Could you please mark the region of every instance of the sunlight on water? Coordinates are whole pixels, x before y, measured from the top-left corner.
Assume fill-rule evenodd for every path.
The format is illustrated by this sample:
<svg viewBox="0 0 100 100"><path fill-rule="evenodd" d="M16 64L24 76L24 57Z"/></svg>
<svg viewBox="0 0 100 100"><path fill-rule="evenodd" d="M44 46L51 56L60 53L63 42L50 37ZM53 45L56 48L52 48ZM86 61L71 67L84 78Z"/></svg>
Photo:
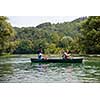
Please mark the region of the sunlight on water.
<svg viewBox="0 0 100 100"><path fill-rule="evenodd" d="M20 57L16 56L18 57L2 58L0 58L0 81L1 83L5 82L10 83L29 83L33 82L34 83L38 83L36 82L42 83L46 82L46 83L50 82L55 83L74 83L91 82L100 82L100 59L95 59L89 60L87 59L83 61L85 62L81 64L63 63L51 63L45 64L33 63L33 65L30 61L30 57L25 57L25 56Z"/></svg>

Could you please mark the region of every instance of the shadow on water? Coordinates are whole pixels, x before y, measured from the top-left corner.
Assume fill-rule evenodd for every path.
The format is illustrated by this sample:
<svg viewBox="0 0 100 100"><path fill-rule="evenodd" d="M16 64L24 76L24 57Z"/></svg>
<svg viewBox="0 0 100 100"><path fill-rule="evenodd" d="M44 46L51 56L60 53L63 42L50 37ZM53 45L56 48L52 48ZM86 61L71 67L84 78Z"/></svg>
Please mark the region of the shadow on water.
<svg viewBox="0 0 100 100"><path fill-rule="evenodd" d="M31 63L30 65L33 67L45 66L52 67L59 67L57 68L62 67L66 67L66 68L70 66L77 67L82 66L84 64L82 63L45 63L47 64L39 63Z"/></svg>
<svg viewBox="0 0 100 100"><path fill-rule="evenodd" d="M51 63L45 64L39 63L35 64L37 63L31 63L30 70L31 68L34 69L41 71L42 71L44 69L44 70L49 69L53 70L51 71L57 70L55 71L65 69L67 70L69 68L74 68L72 69L77 68L75 69L82 67L84 65L82 63L78 64L80 63L71 64L73 63ZM41 69L42 69L42 70L41 70Z"/></svg>

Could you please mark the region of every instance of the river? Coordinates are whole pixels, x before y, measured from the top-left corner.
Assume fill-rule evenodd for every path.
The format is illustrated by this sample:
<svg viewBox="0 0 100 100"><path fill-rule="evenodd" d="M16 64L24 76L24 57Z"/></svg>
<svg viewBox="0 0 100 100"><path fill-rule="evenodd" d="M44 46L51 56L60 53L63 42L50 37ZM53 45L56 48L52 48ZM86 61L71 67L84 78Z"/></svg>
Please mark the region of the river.
<svg viewBox="0 0 100 100"><path fill-rule="evenodd" d="M100 57L84 57L83 63L81 64L63 63L53 63L43 64L35 63L31 63L30 58L34 55L13 55L15 56L7 57L0 57L0 83L99 83L100 81Z"/></svg>

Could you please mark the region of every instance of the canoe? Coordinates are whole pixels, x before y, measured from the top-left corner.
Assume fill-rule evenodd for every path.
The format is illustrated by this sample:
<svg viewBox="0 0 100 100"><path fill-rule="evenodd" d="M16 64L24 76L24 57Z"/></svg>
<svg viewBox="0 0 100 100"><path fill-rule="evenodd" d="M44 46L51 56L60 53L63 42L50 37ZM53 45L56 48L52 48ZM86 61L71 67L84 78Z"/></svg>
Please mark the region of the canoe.
<svg viewBox="0 0 100 100"><path fill-rule="evenodd" d="M50 59L52 58L46 59L42 59L40 60L35 58L31 58L31 62L36 63L82 63L83 59L84 58L81 58L77 57L79 58L74 57L76 58L63 59L56 59L54 58Z"/></svg>

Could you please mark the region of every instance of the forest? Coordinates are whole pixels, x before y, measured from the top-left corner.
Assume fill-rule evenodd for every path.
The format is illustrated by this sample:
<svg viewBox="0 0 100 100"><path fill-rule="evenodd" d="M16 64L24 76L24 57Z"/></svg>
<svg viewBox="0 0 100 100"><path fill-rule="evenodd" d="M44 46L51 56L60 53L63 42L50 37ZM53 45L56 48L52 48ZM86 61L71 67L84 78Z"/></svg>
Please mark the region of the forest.
<svg viewBox="0 0 100 100"><path fill-rule="evenodd" d="M94 16L82 17L74 20L70 22L66 22L62 23L52 24L49 22L42 23L39 25L35 27L20 27L22 28L17 27L13 27L8 21L9 19L5 16L0 16L0 54L6 53L15 54L36 54L38 49L38 48L42 47L44 55L45 54L57 54L61 53L62 50L66 50L66 49L70 50L71 53L84 54L100 54L100 16Z"/></svg>

